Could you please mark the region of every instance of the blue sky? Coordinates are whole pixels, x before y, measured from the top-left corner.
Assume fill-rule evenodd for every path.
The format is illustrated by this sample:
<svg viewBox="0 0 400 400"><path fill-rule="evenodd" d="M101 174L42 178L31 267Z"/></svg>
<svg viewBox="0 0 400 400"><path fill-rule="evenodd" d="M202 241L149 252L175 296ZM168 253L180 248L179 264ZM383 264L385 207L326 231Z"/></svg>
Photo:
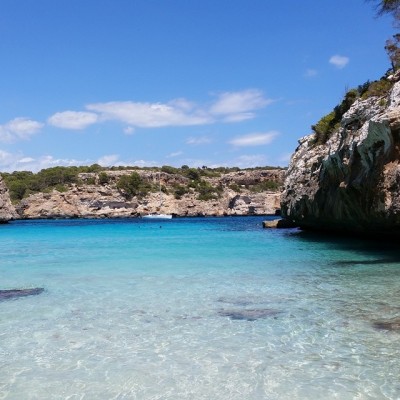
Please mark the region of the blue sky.
<svg viewBox="0 0 400 400"><path fill-rule="evenodd" d="M347 89L381 77L390 66L383 45L394 32L390 17L376 18L373 5L362 0L290 0L284 1L254 0L0 0L0 171L37 170L57 165L150 165L231 166L248 167L269 165L286 166L299 138L311 132L310 127L339 102Z"/></svg>

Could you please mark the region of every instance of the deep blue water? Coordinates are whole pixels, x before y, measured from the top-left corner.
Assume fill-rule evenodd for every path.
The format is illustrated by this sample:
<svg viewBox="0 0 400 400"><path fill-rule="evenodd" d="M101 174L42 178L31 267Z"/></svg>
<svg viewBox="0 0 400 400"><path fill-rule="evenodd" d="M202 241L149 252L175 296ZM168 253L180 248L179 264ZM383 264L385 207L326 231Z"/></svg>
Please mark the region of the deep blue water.
<svg viewBox="0 0 400 400"><path fill-rule="evenodd" d="M44 287L45 291L39 295L0 302L0 399L241 399L400 399L400 332L381 329L379 323L400 318L400 253L396 244L317 235L296 230L263 230L261 224L264 217L225 217L221 218L185 218L168 221L134 220L77 220L19 221L0 226L0 289Z"/></svg>

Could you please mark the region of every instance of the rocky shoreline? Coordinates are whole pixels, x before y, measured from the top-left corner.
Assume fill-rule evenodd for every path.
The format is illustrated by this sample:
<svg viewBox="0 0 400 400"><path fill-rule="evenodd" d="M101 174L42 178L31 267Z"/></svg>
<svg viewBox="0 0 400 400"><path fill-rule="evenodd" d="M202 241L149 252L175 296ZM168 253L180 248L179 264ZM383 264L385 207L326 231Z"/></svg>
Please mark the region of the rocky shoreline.
<svg viewBox="0 0 400 400"><path fill-rule="evenodd" d="M163 187L162 203L160 208L160 192L151 192L144 196L135 196L129 197L117 187L118 179L123 175L128 175L133 172L129 170L117 171L107 171L108 183L98 184L98 174L94 173L80 174L81 184L70 184L65 191L59 191L55 189L48 193L38 193L30 195L15 205L11 204L8 191L3 182L0 183L2 191L2 220L23 219L97 218L133 218L157 212L183 217L190 216L232 216L255 215L276 215L280 209L280 191L254 191L255 186L267 181L272 181L282 185L285 173L283 169L262 170L258 169L249 171L245 170L223 174L218 177L203 178L210 186L219 188L218 196L205 200L200 199L196 190L192 189L180 196L174 195L172 188L178 185L186 185L190 183L188 179L179 175L149 171L137 170L144 181L154 182L160 180Z"/></svg>

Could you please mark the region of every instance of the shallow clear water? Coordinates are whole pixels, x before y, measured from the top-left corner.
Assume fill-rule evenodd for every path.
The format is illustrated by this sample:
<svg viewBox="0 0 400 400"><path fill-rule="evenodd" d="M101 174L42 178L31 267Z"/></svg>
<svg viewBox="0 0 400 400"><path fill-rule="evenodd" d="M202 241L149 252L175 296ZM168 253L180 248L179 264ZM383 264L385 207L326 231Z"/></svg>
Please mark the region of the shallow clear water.
<svg viewBox="0 0 400 400"><path fill-rule="evenodd" d="M262 230L261 223L265 217L240 218L199 218L165 221L119 220L22 221L0 226L0 289L45 287L43 294L0 302L0 399L205 399L210 400L257 399L400 399L400 332L378 329L374 323L400 317L400 253L394 245L348 239L326 238L293 230Z"/></svg>

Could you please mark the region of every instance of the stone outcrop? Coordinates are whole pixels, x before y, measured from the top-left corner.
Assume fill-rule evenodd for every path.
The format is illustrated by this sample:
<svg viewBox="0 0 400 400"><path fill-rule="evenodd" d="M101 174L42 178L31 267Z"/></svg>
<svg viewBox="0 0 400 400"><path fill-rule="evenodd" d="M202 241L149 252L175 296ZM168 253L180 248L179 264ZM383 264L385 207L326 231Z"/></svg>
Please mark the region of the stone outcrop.
<svg viewBox="0 0 400 400"><path fill-rule="evenodd" d="M314 135L303 137L291 160L281 200L282 216L305 228L379 234L390 233L400 233L400 82L396 82L386 97L371 97L365 100L358 99L343 116L340 126L324 144L316 145Z"/></svg>
<svg viewBox="0 0 400 400"><path fill-rule="evenodd" d="M110 181L106 184L88 184L97 179L95 173L89 173L81 174L80 178L86 184L78 185L71 185L65 193L54 190L50 193L37 193L22 200L16 209L20 217L28 219L39 218L105 218L136 217L152 213L159 212L181 216L212 216L235 215L256 215L275 214L280 207L280 191L253 191L254 186L267 181L272 181L281 185L286 171L281 170L249 170L226 174L216 177L203 177L209 184L222 189L218 198L205 201L198 199L198 193L193 189L176 199L173 190L174 185L188 185L189 179L180 175L148 171L136 170L143 178L157 183L159 178L167 193L162 193L162 204L160 209L160 193L152 192L142 198L135 197L128 199L117 189L116 183L121 175L133 173L131 171L107 171ZM233 184L237 185L232 189Z"/></svg>
<svg viewBox="0 0 400 400"><path fill-rule="evenodd" d="M3 223L13 219L17 217L17 215L14 208L11 203L9 194L8 190L0 176L0 223Z"/></svg>

